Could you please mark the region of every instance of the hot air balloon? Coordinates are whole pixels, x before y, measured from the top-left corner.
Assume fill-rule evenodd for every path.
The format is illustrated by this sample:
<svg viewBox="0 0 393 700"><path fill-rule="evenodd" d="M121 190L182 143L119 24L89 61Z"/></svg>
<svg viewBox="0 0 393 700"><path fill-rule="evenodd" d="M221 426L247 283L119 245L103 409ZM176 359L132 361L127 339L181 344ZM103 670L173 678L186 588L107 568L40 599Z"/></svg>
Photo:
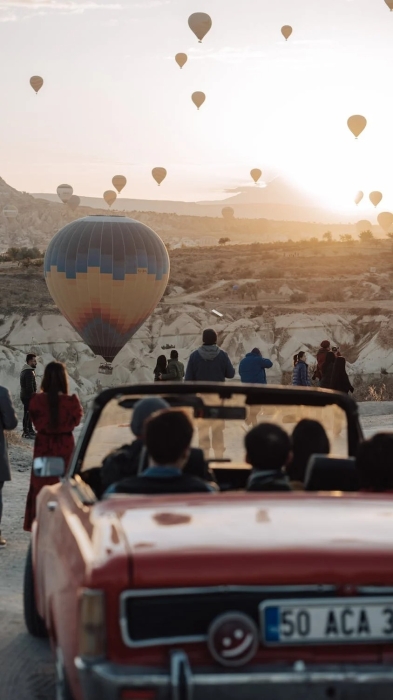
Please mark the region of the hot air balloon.
<svg viewBox="0 0 393 700"><path fill-rule="evenodd" d="M3 209L3 215L8 219L12 219L17 217L18 215L18 210L16 206L12 205L6 205Z"/></svg>
<svg viewBox="0 0 393 700"><path fill-rule="evenodd" d="M182 70L183 66L187 63L188 58L186 54L184 53L177 53L175 57L176 62L180 67Z"/></svg>
<svg viewBox="0 0 393 700"><path fill-rule="evenodd" d="M116 200L117 196L116 192L115 192L111 190L104 191L103 198L110 208Z"/></svg>
<svg viewBox="0 0 393 700"><path fill-rule="evenodd" d="M152 169L152 176L159 186L167 176L167 172L165 168L161 167L157 167Z"/></svg>
<svg viewBox="0 0 393 700"><path fill-rule="evenodd" d="M127 183L127 179L122 175L117 175L113 177L112 182L113 185L119 194L123 190Z"/></svg>
<svg viewBox="0 0 393 700"><path fill-rule="evenodd" d="M206 97L204 93L202 92L197 91L192 94L192 100L197 107L198 111L205 101Z"/></svg>
<svg viewBox="0 0 393 700"><path fill-rule="evenodd" d="M362 191L358 191L358 193L356 195L354 200L356 205L358 205L362 200L364 196L364 193Z"/></svg>
<svg viewBox="0 0 393 700"><path fill-rule="evenodd" d="M60 199L63 203L67 203L71 197L73 193L73 187L67 184L60 184L57 189L57 193Z"/></svg>
<svg viewBox="0 0 393 700"><path fill-rule="evenodd" d="M234 218L234 209L231 207L224 207L222 210L222 215L225 220L230 220Z"/></svg>
<svg viewBox="0 0 393 700"><path fill-rule="evenodd" d="M377 191L374 191L370 193L369 198L372 204L376 207L378 206L378 205L381 201L383 197L382 193Z"/></svg>
<svg viewBox="0 0 393 700"><path fill-rule="evenodd" d="M79 206L81 201L79 196L73 194L67 202L67 206L71 208L72 211L76 211L76 210Z"/></svg>
<svg viewBox="0 0 393 700"><path fill-rule="evenodd" d="M379 224L386 234L387 233L388 233L393 223L393 214L389 212L383 212L378 215L377 219Z"/></svg>
<svg viewBox="0 0 393 700"><path fill-rule="evenodd" d="M287 41L292 34L293 30L291 26L287 25L286 25L281 28L281 32L284 37L286 40Z"/></svg>
<svg viewBox="0 0 393 700"><path fill-rule="evenodd" d="M262 175L262 171L259 169L252 169L250 172L250 174L255 183L256 185Z"/></svg>
<svg viewBox="0 0 393 700"><path fill-rule="evenodd" d="M106 216L89 216L68 224L53 237L47 249L44 262L45 278L50 294L60 311L94 353L110 363L151 314L164 293L169 278L169 260L167 251L162 241L154 231L142 223L126 217Z"/></svg>
<svg viewBox="0 0 393 700"><path fill-rule="evenodd" d="M391 12L392 10L393 12L393 0L385 0L386 5L387 5Z"/></svg>
<svg viewBox="0 0 393 700"><path fill-rule="evenodd" d="M370 221L366 220L360 220L362 221L357 222L356 227L357 231L359 234L363 232L368 230L372 231L372 225Z"/></svg>
<svg viewBox="0 0 393 700"><path fill-rule="evenodd" d="M32 76L30 80L30 84L34 91L35 91L37 95L44 83L44 81L42 77L38 76Z"/></svg>
<svg viewBox="0 0 393 700"><path fill-rule="evenodd" d="M212 21L209 15L202 12L198 12L193 14L189 17L188 22L190 28L196 36L201 44L203 39L210 30L212 26Z"/></svg>
<svg viewBox="0 0 393 700"><path fill-rule="evenodd" d="M353 115L347 120L348 127L355 137L357 139L359 135L363 132L367 124L367 121L364 116L358 115Z"/></svg>

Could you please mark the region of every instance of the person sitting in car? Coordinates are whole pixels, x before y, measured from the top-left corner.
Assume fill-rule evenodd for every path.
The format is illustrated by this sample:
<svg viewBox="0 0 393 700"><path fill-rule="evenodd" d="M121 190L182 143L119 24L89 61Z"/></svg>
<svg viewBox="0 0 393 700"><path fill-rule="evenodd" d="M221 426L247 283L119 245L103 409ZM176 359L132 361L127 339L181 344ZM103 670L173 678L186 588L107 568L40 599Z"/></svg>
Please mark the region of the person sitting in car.
<svg viewBox="0 0 393 700"><path fill-rule="evenodd" d="M393 492L393 434L385 433L379 433L360 444L356 460L356 467L358 472L361 491L372 492Z"/></svg>
<svg viewBox="0 0 393 700"><path fill-rule="evenodd" d="M247 491L292 491L286 469L292 458L291 444L290 439L286 432L278 426L268 423L261 423L248 432L245 438L246 460L253 468L246 487Z"/></svg>
<svg viewBox="0 0 393 700"><path fill-rule="evenodd" d="M145 422L144 431L144 440L149 456L149 467L139 475L126 478L111 486L106 495L113 493L142 494L167 494L205 492L213 492L213 487L201 479L184 473L184 468L190 456L194 427L189 417L183 410L173 409L166 409L154 414Z"/></svg>
<svg viewBox="0 0 393 700"><path fill-rule="evenodd" d="M326 432L323 426L320 422L309 419L302 419L297 425L293 431L292 436L292 444L293 458L287 469L288 475L291 482L291 487L295 490L303 490L307 466L311 456L315 454L329 455L330 451L330 443Z"/></svg>

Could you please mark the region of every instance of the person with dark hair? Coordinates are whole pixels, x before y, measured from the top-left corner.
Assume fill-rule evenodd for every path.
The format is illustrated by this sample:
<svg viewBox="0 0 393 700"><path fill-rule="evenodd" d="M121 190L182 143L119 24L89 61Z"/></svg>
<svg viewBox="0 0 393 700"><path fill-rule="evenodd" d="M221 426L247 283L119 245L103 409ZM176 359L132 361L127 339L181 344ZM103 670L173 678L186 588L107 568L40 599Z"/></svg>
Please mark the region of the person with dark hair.
<svg viewBox="0 0 393 700"><path fill-rule="evenodd" d="M73 431L80 423L83 413L81 405L76 395L69 395L68 376L64 363L52 361L45 368L41 386L41 391L32 397L29 408L32 421L37 431L35 442L33 459L40 457L61 457L67 466L74 448L74 442ZM24 529L30 532L36 511L36 499L41 488L46 485L52 485L58 483L58 478L36 478L32 470L25 512Z"/></svg>
<svg viewBox="0 0 393 700"><path fill-rule="evenodd" d="M142 494L168 494L202 492L210 492L215 490L201 479L184 473L184 468L190 456L192 438L194 430L192 422L185 411L176 409L167 409L154 414L145 422L144 431L144 440L149 457L149 466L141 475L126 478L111 486L106 495L113 493Z"/></svg>
<svg viewBox="0 0 393 700"><path fill-rule="evenodd" d="M212 329L206 329L203 333L203 345L191 354L188 363L186 373L186 381L223 382L227 379L233 379L235 375L235 370L229 358L228 354L217 345L217 333Z"/></svg>
<svg viewBox="0 0 393 700"><path fill-rule="evenodd" d="M37 366L37 357L35 353L28 353L26 357L26 362L21 371L20 376L20 398L24 408L23 423L23 430L22 437L28 439L35 439L35 434L32 424L29 412L29 408L30 400L37 390L35 370Z"/></svg>
<svg viewBox="0 0 393 700"><path fill-rule="evenodd" d="M154 372L154 380L155 382L162 381L162 375L166 373L167 371L167 360L165 355L160 355L157 359L156 367L155 368L153 372Z"/></svg>
<svg viewBox="0 0 393 700"><path fill-rule="evenodd" d="M292 491L289 480L285 472L292 458L291 443L288 434L281 428L271 423L262 423L249 431L245 437L246 460L253 468L247 484L247 491Z"/></svg>
<svg viewBox="0 0 393 700"><path fill-rule="evenodd" d="M0 386L0 548L5 547L8 542L2 537L1 528L1 523L3 507L2 493L5 482L11 481L11 475L8 452L7 440L4 431L10 431L15 429L18 425L18 421L10 395L7 389Z"/></svg>
<svg viewBox="0 0 393 700"><path fill-rule="evenodd" d="M166 372L161 374L161 380L166 381L171 381L182 382L185 374L184 367L183 363L180 362L178 358L178 354L177 350L173 349L170 354L170 359L168 362Z"/></svg>
<svg viewBox="0 0 393 700"><path fill-rule="evenodd" d="M331 389L332 376L334 365L336 358L336 356L332 350L327 353L325 362L323 366L322 374L322 378L320 382L320 388Z"/></svg>
<svg viewBox="0 0 393 700"><path fill-rule="evenodd" d="M330 452L330 443L326 431L320 422L308 419L303 419L296 426L292 434L292 443L293 459L287 469L293 490L303 490L306 470L310 457L314 454L319 454L328 455Z"/></svg>
<svg viewBox="0 0 393 700"><path fill-rule="evenodd" d="M317 366L313 376L313 380L321 381L323 374L323 369L327 355L330 350L330 342L327 340L322 341L321 345L317 353L316 360L317 358Z"/></svg>
<svg viewBox="0 0 393 700"><path fill-rule="evenodd" d="M266 369L270 369L273 365L272 361L263 357L261 352L258 348L254 348L251 352L246 354L246 355L241 361L239 367L239 373L242 383L264 384L263 385L267 384Z"/></svg>
<svg viewBox="0 0 393 700"><path fill-rule="evenodd" d="M360 485L360 490L371 492L393 492L393 434L385 433L379 433L359 445L356 461L356 467L358 472Z"/></svg>
<svg viewBox="0 0 393 700"><path fill-rule="evenodd" d="M336 357L333 369L330 389L342 392L348 394L349 392L354 393L354 388L349 379L348 375L346 371L346 361L344 357L340 356Z"/></svg>
<svg viewBox="0 0 393 700"><path fill-rule="evenodd" d="M297 354L295 354L293 359L294 365L292 377L292 385L297 386L304 386L308 387L311 385L309 377L308 366L306 362L306 354L303 350Z"/></svg>

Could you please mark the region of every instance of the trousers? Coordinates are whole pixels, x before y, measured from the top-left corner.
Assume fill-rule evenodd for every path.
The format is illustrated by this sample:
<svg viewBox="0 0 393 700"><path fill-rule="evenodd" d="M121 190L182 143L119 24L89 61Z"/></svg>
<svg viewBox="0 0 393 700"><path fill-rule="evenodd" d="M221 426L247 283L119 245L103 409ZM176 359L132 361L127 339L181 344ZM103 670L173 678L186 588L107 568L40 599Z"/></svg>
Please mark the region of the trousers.
<svg viewBox="0 0 393 700"><path fill-rule="evenodd" d="M205 458L208 458L210 449L213 448L215 459L223 459L225 451L224 436L225 422L221 420L216 420L209 422L205 421L200 425L198 427L199 447L202 448L205 454Z"/></svg>
<svg viewBox="0 0 393 700"><path fill-rule="evenodd" d="M33 430L32 422L31 422L29 410L30 398L26 399L22 399L23 407L24 407L23 424L23 432L26 434L31 433Z"/></svg>
<svg viewBox="0 0 393 700"><path fill-rule="evenodd" d="M4 481L0 481L0 525L1 523L3 507L2 492L2 490L4 485Z"/></svg>

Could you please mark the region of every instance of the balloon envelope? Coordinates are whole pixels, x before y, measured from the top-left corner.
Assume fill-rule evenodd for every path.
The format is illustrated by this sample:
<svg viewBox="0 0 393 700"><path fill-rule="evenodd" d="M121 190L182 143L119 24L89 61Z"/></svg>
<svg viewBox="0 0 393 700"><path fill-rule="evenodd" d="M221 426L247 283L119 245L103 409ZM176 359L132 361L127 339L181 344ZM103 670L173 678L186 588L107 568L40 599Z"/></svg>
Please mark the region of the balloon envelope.
<svg viewBox="0 0 393 700"><path fill-rule="evenodd" d="M210 30L212 26L212 21L209 15L202 12L198 12L193 14L189 17L188 22L190 28L196 36L201 43L202 40Z"/></svg>
<svg viewBox="0 0 393 700"><path fill-rule="evenodd" d="M368 230L372 231L372 225L370 221L366 220L362 220L358 222L357 221L356 228L359 234L360 233L361 233Z"/></svg>
<svg viewBox="0 0 393 700"><path fill-rule="evenodd" d="M292 27L288 25L286 25L282 27L281 32L285 39L288 40L291 35L293 31Z"/></svg>
<svg viewBox="0 0 393 700"><path fill-rule="evenodd" d="M250 172L250 174L255 183L256 185L262 175L262 171L259 169L252 169Z"/></svg>
<svg viewBox="0 0 393 700"><path fill-rule="evenodd" d="M359 191L356 195L354 200L356 205L358 205L362 200L364 196L364 193L361 191Z"/></svg>
<svg viewBox="0 0 393 700"><path fill-rule="evenodd" d="M38 76L32 76L30 80L30 84L33 89L37 94L42 87L44 83L44 81L42 77Z"/></svg>
<svg viewBox="0 0 393 700"><path fill-rule="evenodd" d="M110 208L115 201L116 201L117 197L117 193L111 190L109 190L104 192L103 197L103 198Z"/></svg>
<svg viewBox="0 0 393 700"><path fill-rule="evenodd" d="M192 100L197 107L198 109L202 106L205 101L206 97L204 93L202 92L197 91L192 94Z"/></svg>
<svg viewBox="0 0 393 700"><path fill-rule="evenodd" d="M393 0L385 0L385 2L390 10L393 11Z"/></svg>
<svg viewBox="0 0 393 700"><path fill-rule="evenodd" d="M376 207L378 206L378 205L381 201L383 197L382 193L377 191L374 191L370 193L369 198L372 204Z"/></svg>
<svg viewBox="0 0 393 700"><path fill-rule="evenodd" d="M391 227L393 223L393 214L389 212L383 212L378 215L377 219L379 224L386 234L387 233Z"/></svg>
<svg viewBox="0 0 393 700"><path fill-rule="evenodd" d="M122 175L117 175L113 177L112 182L113 185L119 194L122 190L123 190L127 183L127 179Z"/></svg>
<svg viewBox="0 0 393 700"><path fill-rule="evenodd" d="M79 206L81 201L79 196L75 195L72 195L68 201L67 204L71 209L73 211L75 211L78 207Z"/></svg>
<svg viewBox="0 0 393 700"><path fill-rule="evenodd" d="M152 176L159 186L167 176L167 172L165 168L161 167L157 167L152 170Z"/></svg>
<svg viewBox="0 0 393 700"><path fill-rule="evenodd" d="M348 127L355 137L356 139L361 134L367 125L367 121L364 116L358 115L353 115L347 120Z"/></svg>
<svg viewBox="0 0 393 700"><path fill-rule="evenodd" d="M60 199L63 203L67 203L71 197L73 193L73 187L67 184L60 184L57 189L57 193Z"/></svg>
<svg viewBox="0 0 393 700"><path fill-rule="evenodd" d="M222 215L224 219L233 219L234 217L234 209L231 207L224 207L222 210Z"/></svg>
<svg viewBox="0 0 393 700"><path fill-rule="evenodd" d="M90 216L78 220L66 226L57 233L49 244L44 261L45 278L50 294L61 312L95 354L101 356L108 362L112 362L114 358L151 314L164 293L169 278L169 260L167 251L161 239L153 230L141 223L126 217L102 216Z"/></svg>
<svg viewBox="0 0 393 700"><path fill-rule="evenodd" d="M16 218L18 214L18 210L16 206L12 205L6 205L3 209L3 215L8 219Z"/></svg>
<svg viewBox="0 0 393 700"><path fill-rule="evenodd" d="M182 70L183 66L187 63L188 58L186 54L184 53L177 53L175 57L176 62L180 67Z"/></svg>

